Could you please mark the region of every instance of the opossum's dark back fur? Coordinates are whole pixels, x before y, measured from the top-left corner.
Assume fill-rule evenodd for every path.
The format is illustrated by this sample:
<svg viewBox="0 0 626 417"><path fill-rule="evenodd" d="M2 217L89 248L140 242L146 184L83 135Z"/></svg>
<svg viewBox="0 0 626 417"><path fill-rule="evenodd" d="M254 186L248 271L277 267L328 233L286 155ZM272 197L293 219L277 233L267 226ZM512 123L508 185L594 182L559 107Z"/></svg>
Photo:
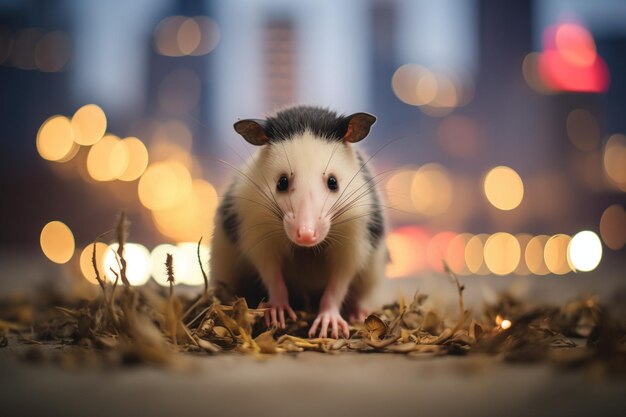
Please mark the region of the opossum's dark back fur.
<svg viewBox="0 0 626 417"><path fill-rule="evenodd" d="M279 112L274 116L266 118L266 123L264 127L270 141L282 141L291 139L296 135L303 134L307 129L315 135L333 141L341 140L347 131L349 120L343 115L339 115L335 112L327 109L311 106L297 106Z"/></svg>

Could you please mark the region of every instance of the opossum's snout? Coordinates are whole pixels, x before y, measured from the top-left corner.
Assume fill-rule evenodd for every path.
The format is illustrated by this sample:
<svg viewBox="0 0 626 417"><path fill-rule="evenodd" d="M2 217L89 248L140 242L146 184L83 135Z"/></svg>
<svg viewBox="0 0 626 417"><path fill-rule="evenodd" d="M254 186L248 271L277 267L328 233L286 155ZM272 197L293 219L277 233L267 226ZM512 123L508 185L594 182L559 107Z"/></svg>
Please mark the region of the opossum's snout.
<svg viewBox="0 0 626 417"><path fill-rule="evenodd" d="M308 247L316 246L325 240L329 230L330 222L326 217L320 215L323 207L314 204L312 199L305 199L299 204L295 204L292 211L286 213L283 221L285 230L288 237L292 242L299 246Z"/></svg>

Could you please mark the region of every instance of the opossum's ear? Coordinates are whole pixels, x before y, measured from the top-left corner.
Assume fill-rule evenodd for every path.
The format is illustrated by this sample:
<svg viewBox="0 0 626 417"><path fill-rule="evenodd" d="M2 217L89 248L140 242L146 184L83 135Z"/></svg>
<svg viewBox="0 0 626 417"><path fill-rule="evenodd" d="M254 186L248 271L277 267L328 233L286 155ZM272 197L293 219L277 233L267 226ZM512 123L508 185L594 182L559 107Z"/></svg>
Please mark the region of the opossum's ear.
<svg viewBox="0 0 626 417"><path fill-rule="evenodd" d="M375 123L376 117L370 114L360 112L362 113L355 113L345 118L348 120L348 126L346 132L343 137L343 141L354 143L358 142L365 138L369 134L371 126Z"/></svg>
<svg viewBox="0 0 626 417"><path fill-rule="evenodd" d="M268 136L265 129L267 123L265 120L257 119L245 119L239 121L234 124L234 130L238 133L248 142L257 146L265 145L269 140Z"/></svg>

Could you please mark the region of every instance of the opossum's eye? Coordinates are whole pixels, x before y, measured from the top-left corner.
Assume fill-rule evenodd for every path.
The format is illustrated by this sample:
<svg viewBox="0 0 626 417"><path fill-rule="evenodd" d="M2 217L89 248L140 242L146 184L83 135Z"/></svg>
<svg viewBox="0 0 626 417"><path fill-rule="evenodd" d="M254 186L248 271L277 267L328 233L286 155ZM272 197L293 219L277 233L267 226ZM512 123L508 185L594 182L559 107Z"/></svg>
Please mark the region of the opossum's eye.
<svg viewBox="0 0 626 417"><path fill-rule="evenodd" d="M289 185L289 181L287 176L286 175L282 175L279 179L277 183L277 189L279 192L283 192L288 190Z"/></svg>
<svg viewBox="0 0 626 417"><path fill-rule="evenodd" d="M331 176L328 177L327 184L328 188L332 191L336 191L338 188L338 183L337 178L331 175Z"/></svg>

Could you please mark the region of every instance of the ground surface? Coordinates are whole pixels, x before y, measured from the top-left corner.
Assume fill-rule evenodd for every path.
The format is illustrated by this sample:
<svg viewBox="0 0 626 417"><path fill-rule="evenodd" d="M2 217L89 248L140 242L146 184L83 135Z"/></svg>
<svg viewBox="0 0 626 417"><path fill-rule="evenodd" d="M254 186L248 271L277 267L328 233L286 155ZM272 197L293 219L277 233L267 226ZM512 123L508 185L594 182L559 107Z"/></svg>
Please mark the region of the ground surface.
<svg viewBox="0 0 626 417"><path fill-rule="evenodd" d="M292 415L297 416L343 415L376 416L624 416L626 412L626 380L607 379L593 371L561 371L546 365L513 365L501 363L498 359L484 356L419 359L387 354L352 354L328 355L313 353L275 357L260 361L249 357L233 354L211 357L192 357L186 371L173 371L143 366L105 370L95 369L68 371L53 365L35 365L15 361L16 347L0 350L0 408L3 416L169 416L173 415L250 416Z"/></svg>
<svg viewBox="0 0 626 417"><path fill-rule="evenodd" d="M515 365L502 362L499 358L482 356L427 358L421 359L389 354L350 354L330 355L306 353L295 356L278 356L262 360L236 354L213 356L190 356L184 371L154 368L146 365L108 369L92 367L70 371L51 362L37 363L20 360L31 346L16 343L13 337L8 346L0 349L0 416L168 416L173 415L248 416L322 416L326 415L385 416L626 416L626 377L610 378L596 368L562 371L547 363ZM564 277L518 278L465 277L468 305L476 307L498 289L512 288L526 296L541 301L561 302L583 291L594 291L605 299L618 297L624 284L623 271L612 274L581 275ZM0 276L0 295L29 291L35 283L59 276L59 271L25 256L0 256L0 265L7 265ZM400 288L409 296L418 288L430 294L434 303L450 301L455 308L456 296L454 287L440 275L428 278L387 283L381 291L382 299L396 296Z"/></svg>

